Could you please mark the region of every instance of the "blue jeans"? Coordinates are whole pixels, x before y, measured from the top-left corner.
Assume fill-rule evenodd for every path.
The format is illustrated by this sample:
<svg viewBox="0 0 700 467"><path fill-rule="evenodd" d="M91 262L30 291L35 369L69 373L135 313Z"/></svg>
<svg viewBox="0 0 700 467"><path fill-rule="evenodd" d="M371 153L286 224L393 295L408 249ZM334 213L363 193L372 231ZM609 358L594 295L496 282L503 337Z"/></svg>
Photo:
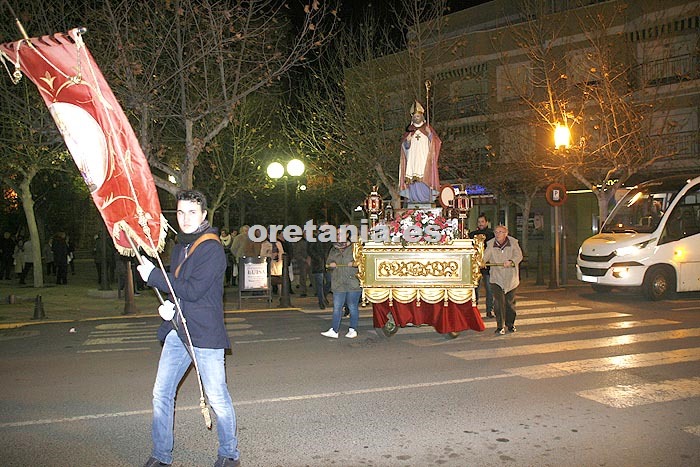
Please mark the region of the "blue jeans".
<svg viewBox="0 0 700 467"><path fill-rule="evenodd" d="M357 329L359 318L359 302L361 298L362 291L352 291L350 292L334 292L333 297L333 309L332 326L335 333L339 330L343 312L343 306L347 304L350 314L350 328Z"/></svg>
<svg viewBox="0 0 700 467"><path fill-rule="evenodd" d="M166 337L159 362L157 375L153 390L153 414L152 431L153 447L152 456L163 463L172 464L175 397L179 383L192 362L185 346L175 331L171 331ZM204 388L208 401L216 416L216 424L219 443L218 455L228 458L237 459L241 456L238 449L237 431L235 413L227 386L224 359L224 349L195 348L194 349Z"/></svg>

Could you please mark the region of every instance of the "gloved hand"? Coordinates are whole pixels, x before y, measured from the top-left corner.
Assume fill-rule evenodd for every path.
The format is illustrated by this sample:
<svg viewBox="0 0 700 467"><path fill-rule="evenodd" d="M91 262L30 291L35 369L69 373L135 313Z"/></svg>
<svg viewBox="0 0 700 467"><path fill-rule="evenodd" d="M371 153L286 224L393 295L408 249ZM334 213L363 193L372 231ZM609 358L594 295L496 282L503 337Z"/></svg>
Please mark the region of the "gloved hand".
<svg viewBox="0 0 700 467"><path fill-rule="evenodd" d="M154 264L145 258L143 258L143 264L137 265L137 269L140 275L145 282L147 282L149 277L151 273L155 268Z"/></svg>
<svg viewBox="0 0 700 467"><path fill-rule="evenodd" d="M175 314L175 305L170 300L166 300L163 304L159 306L158 311L163 320L168 321L172 320Z"/></svg>

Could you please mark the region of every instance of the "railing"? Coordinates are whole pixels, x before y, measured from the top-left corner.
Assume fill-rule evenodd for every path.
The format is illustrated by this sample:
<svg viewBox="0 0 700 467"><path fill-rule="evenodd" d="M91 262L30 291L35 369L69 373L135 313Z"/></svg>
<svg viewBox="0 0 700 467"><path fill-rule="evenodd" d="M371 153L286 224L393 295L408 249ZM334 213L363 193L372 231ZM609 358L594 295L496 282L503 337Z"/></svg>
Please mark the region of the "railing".
<svg viewBox="0 0 700 467"><path fill-rule="evenodd" d="M487 102L488 96L485 94L473 94L456 98L455 101L443 106L440 110L440 116L441 120L449 120L458 118L462 118L481 115L485 115L487 111Z"/></svg>
<svg viewBox="0 0 700 467"><path fill-rule="evenodd" d="M643 63L633 68L633 75L637 84L637 88L670 84L691 80L700 79L700 60L698 54L687 54L678 56L666 58Z"/></svg>

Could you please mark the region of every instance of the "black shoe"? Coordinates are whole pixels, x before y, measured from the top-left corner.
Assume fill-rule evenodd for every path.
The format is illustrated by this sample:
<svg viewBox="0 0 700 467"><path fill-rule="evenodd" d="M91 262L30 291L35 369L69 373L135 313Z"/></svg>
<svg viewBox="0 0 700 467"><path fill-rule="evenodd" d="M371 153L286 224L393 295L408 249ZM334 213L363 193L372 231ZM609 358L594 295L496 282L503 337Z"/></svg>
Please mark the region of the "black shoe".
<svg viewBox="0 0 700 467"><path fill-rule="evenodd" d="M516 327L514 326L508 326L508 331L512 333L515 333L516 331Z"/></svg>
<svg viewBox="0 0 700 467"><path fill-rule="evenodd" d="M504 328L498 328L495 330L495 334L501 335L505 334L505 332Z"/></svg>
<svg viewBox="0 0 700 467"><path fill-rule="evenodd" d="M325 304L323 303L319 303L319 308L322 310L326 308Z"/></svg>
<svg viewBox="0 0 700 467"><path fill-rule="evenodd" d="M221 456L218 456L216 462L215 461L214 467L237 467L241 466L240 459L236 460L230 458L226 458Z"/></svg>
<svg viewBox="0 0 700 467"><path fill-rule="evenodd" d="M493 318L495 317L493 313L491 312L487 312L486 314L486 318Z"/></svg>
<svg viewBox="0 0 700 467"><path fill-rule="evenodd" d="M153 457L150 457L146 462L143 467L151 467L166 466L170 466L171 464L162 463L157 459Z"/></svg>
<svg viewBox="0 0 700 467"><path fill-rule="evenodd" d="M301 293L303 294L300 294L301 299L302 298L307 297L307 294L305 293Z"/></svg>

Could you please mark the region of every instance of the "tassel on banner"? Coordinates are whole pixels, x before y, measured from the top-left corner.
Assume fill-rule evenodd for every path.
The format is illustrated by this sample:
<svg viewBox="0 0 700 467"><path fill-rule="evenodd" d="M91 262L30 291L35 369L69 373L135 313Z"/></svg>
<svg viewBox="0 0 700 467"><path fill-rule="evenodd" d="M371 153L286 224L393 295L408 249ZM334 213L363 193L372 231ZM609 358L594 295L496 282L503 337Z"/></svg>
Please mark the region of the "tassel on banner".
<svg viewBox="0 0 700 467"><path fill-rule="evenodd" d="M200 398L200 406L202 414L205 420L206 427L210 430L212 427L212 421L208 406L207 405L204 398Z"/></svg>

